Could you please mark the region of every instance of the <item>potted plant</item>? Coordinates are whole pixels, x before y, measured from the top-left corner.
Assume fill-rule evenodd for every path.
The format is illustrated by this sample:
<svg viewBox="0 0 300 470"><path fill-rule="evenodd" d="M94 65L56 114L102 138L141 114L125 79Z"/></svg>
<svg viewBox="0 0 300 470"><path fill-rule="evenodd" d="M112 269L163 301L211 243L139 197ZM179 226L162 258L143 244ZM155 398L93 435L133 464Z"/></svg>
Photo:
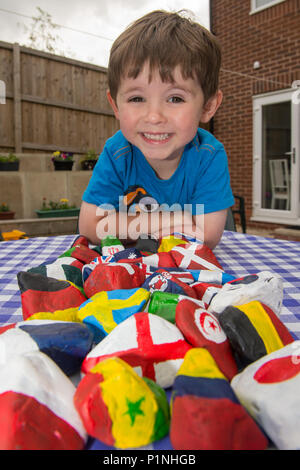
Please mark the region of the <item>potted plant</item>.
<svg viewBox="0 0 300 470"><path fill-rule="evenodd" d="M48 204L46 198L43 198L43 201L41 209L35 211L39 218L60 217L65 217L78 216L80 209L74 205L70 205L68 199L62 197L59 202L55 202L50 200Z"/></svg>
<svg viewBox="0 0 300 470"><path fill-rule="evenodd" d="M69 153L57 151L55 151L52 155L52 160L56 171L68 171L72 170L73 165L74 161L73 158L73 153Z"/></svg>
<svg viewBox="0 0 300 470"><path fill-rule="evenodd" d="M15 215L15 212L11 211L9 206L7 203L4 203L0 204L0 220L4 220L13 219Z"/></svg>
<svg viewBox="0 0 300 470"><path fill-rule="evenodd" d="M7 156L3 155L0 155L0 171L18 171L19 169L19 158L17 158L15 154L11 153L10 152Z"/></svg>
<svg viewBox="0 0 300 470"><path fill-rule="evenodd" d="M93 170L94 167L98 160L98 156L94 149L90 149L80 161L82 170Z"/></svg>

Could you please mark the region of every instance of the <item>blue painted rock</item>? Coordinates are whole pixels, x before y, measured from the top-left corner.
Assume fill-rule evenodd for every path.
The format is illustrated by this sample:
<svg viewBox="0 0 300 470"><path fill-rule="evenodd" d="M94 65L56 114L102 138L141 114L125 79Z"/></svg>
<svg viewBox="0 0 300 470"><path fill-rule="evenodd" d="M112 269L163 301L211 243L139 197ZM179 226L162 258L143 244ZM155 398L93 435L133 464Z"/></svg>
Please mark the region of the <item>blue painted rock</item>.
<svg viewBox="0 0 300 470"><path fill-rule="evenodd" d="M173 389L171 408L171 416L170 439L174 450L262 450L267 447L268 441L253 419L241 405L229 383L219 369L211 354L206 349L194 348L187 353L175 379Z"/></svg>
<svg viewBox="0 0 300 470"><path fill-rule="evenodd" d="M114 446L118 448L128 448L145 446L156 440L160 439L168 433L169 427L169 407L165 391L151 380L146 378L140 378L128 364L119 358L110 358L96 365L80 382L75 393L74 402L83 422L88 434L100 440L110 446Z"/></svg>
<svg viewBox="0 0 300 470"><path fill-rule="evenodd" d="M87 440L87 434L83 426L79 415L73 403L74 394L76 389L72 383L56 364L44 353L38 351L19 356L15 356L4 366L0 367L0 449L5 450L79 450L83 449Z"/></svg>
<svg viewBox="0 0 300 470"><path fill-rule="evenodd" d="M18 355L22 355L28 352L41 351L50 357L63 371L68 376L72 375L79 371L83 360L92 347L93 343L93 334L86 326L79 323L48 320L32 320L10 324L0 328L0 349L1 353L0 360L0 367L6 364L12 356Z"/></svg>
<svg viewBox="0 0 300 470"><path fill-rule="evenodd" d="M254 362L245 369L239 374L233 378L231 384L236 394L243 405L264 430L276 447L282 450L295 450L300 448L300 430L299 426L300 412L300 397L299 393L300 385L300 340L295 342L269 354Z"/></svg>
<svg viewBox="0 0 300 470"><path fill-rule="evenodd" d="M227 283L223 285L219 292L213 298L210 305L209 310L215 313L221 313L227 306L232 305L238 306L256 300L261 302L268 306L279 316L281 311L283 296L283 285L282 278L275 273L272 273L267 271L263 271L256 274L251 274Z"/></svg>
<svg viewBox="0 0 300 470"><path fill-rule="evenodd" d="M169 292L184 295L195 298L196 296L194 291L187 283L180 280L180 277L175 275L171 272L162 268L157 270L150 276L146 279L142 286L145 289L149 290L151 293L158 290L165 292Z"/></svg>
<svg viewBox="0 0 300 470"><path fill-rule="evenodd" d="M188 342L195 347L206 348L210 353L216 362L219 368L229 381L238 373L238 370L230 343L216 316L202 308L190 299L181 299L177 305L175 318L176 324L181 331Z"/></svg>
<svg viewBox="0 0 300 470"><path fill-rule="evenodd" d="M179 329L173 324L156 315L144 312L140 312L131 316L115 327L110 334L106 336L103 340L92 349L83 362L82 367L82 373L85 374L89 371L97 364L105 359L113 357L118 357L122 359L132 366L140 376L149 378L154 381L160 386L165 388L170 387L173 383L176 373L180 366L186 353L191 347L185 340Z"/></svg>
<svg viewBox="0 0 300 470"><path fill-rule="evenodd" d="M21 294L22 311L24 320L31 319L48 319L68 321L77 321L77 315L78 307L86 300L86 296L82 293L80 289L68 281L63 281L52 278L45 277L37 273L19 272L17 276L19 287Z"/></svg>
<svg viewBox="0 0 300 470"><path fill-rule="evenodd" d="M143 311L150 296L150 294L146 289L140 288L135 288L133 289L124 289L109 291L103 291L94 295L80 306L78 312L78 319L88 326L93 332L95 338L95 342L99 342L119 324L130 316L138 312Z"/></svg>

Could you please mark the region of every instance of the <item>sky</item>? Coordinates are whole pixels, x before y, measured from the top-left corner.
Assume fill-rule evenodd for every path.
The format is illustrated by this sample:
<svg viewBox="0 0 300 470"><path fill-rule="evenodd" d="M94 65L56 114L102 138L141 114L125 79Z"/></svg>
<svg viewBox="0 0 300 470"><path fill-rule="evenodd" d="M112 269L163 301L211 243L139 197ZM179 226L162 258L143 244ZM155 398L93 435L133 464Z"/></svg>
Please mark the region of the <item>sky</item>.
<svg viewBox="0 0 300 470"><path fill-rule="evenodd" d="M54 32L58 39L55 53L101 66L107 67L110 48L113 42L124 29L134 20L153 10L162 9L169 11L177 11L182 9L189 10L193 19L209 29L209 0L63 0L15 0L0 0L0 41L12 43L16 42L22 45L29 46L29 37L33 22L32 17L40 16L37 6L49 14L53 23L60 25Z"/></svg>

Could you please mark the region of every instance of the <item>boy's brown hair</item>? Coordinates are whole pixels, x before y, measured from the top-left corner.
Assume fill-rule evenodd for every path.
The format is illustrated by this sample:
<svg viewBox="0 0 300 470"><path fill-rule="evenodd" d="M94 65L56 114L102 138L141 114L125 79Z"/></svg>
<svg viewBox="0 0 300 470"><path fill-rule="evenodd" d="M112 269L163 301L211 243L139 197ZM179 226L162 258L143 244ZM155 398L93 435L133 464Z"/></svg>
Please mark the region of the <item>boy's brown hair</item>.
<svg viewBox="0 0 300 470"><path fill-rule="evenodd" d="M204 27L179 13L174 13L158 10L147 14L130 25L114 42L111 49L108 70L108 84L112 98L115 100L122 77L137 78L145 63L149 60L150 70L149 80L151 81L151 71L158 68L162 81L173 81L172 74L176 66L180 66L182 75L184 79L192 78L198 80L204 94L205 102L218 91L219 73L221 62L221 54L220 47L215 37Z"/></svg>

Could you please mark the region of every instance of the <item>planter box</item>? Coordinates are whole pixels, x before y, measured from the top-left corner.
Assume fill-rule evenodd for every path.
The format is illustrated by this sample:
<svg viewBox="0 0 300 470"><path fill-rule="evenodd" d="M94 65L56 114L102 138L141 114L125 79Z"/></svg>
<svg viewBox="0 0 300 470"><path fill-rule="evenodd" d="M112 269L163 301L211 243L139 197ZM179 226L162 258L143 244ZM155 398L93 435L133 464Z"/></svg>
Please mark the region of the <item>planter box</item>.
<svg viewBox="0 0 300 470"><path fill-rule="evenodd" d="M5 220L14 219L15 213L15 212L10 211L6 211L4 212L0 212L0 220Z"/></svg>
<svg viewBox="0 0 300 470"><path fill-rule="evenodd" d="M73 208L75 209L54 210L46 210L48 211L37 210L35 211L39 218L44 218L63 217L71 217L78 216L80 211L80 209L78 208Z"/></svg>
<svg viewBox="0 0 300 470"><path fill-rule="evenodd" d="M11 162L0 162L0 171L18 171L19 169L19 161L15 161Z"/></svg>
<svg viewBox="0 0 300 470"><path fill-rule="evenodd" d="M95 166L98 160L92 159L88 160L85 160L81 161L81 166L82 170L93 170L94 166Z"/></svg>
<svg viewBox="0 0 300 470"><path fill-rule="evenodd" d="M71 171L74 163L74 161L53 161L55 171Z"/></svg>

